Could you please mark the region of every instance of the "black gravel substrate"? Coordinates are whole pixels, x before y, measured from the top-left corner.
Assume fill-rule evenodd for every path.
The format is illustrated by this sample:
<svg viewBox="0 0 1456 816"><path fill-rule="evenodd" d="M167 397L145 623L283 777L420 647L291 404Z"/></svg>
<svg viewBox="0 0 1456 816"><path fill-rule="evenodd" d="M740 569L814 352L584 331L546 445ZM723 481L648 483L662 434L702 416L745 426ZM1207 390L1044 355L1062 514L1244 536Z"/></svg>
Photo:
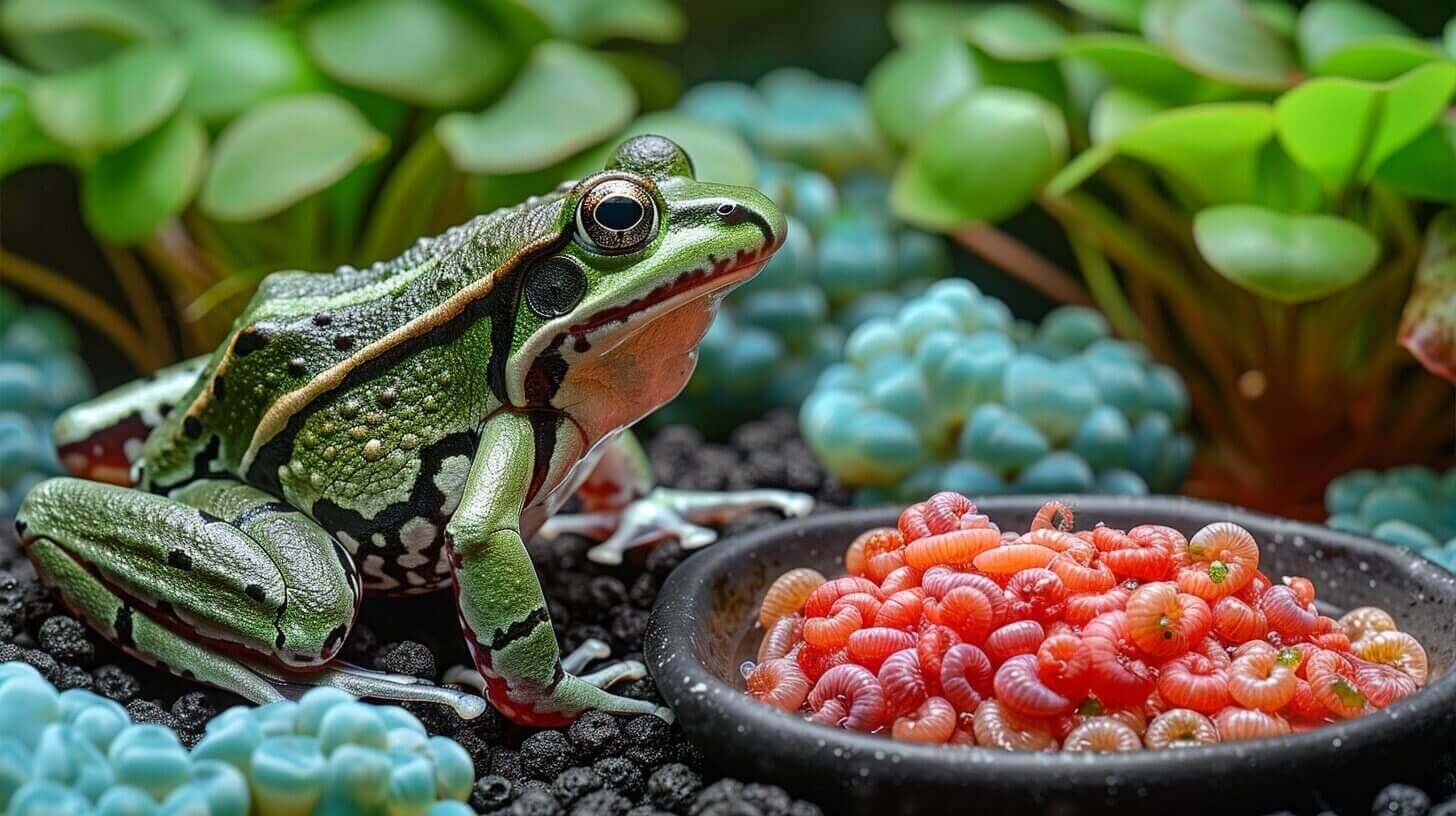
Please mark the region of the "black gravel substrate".
<svg viewBox="0 0 1456 816"><path fill-rule="evenodd" d="M712 768L678 728L649 715L630 718L590 712L566 729L537 731L513 726L493 711L466 723L441 706L408 705L432 732L454 737L473 755L478 776L470 804L480 813L530 816L815 816L824 812L813 803L795 800L782 789L731 778L732 769ZM0 530L0 661L20 659L36 667L59 688L86 687L125 704L135 720L166 724L192 745L210 716L242 700L230 694L202 688L146 666L118 651L68 614L36 580L7 523ZM611 643L615 659L641 659L643 631L662 580L687 556L675 543L658 546L612 569L585 560L590 542L572 536L553 542L536 542L532 551L564 650L592 637ZM707 444L694 430L680 426L663 429L647 445L656 475L664 485L695 489L786 488L815 494L824 510L848 503L848 493L828 480L799 437L793 415L779 413L740 428L726 445ZM351 662L438 681L448 667L469 662L448 592L413 598L369 598L343 652ZM1439 791L1392 784L1367 806L1355 808L1331 795L1338 807L1320 816L1456 816L1456 780L1447 772ZM619 694L661 701L650 678L617 687ZM778 521L776 513L747 515L724 530L725 535Z"/></svg>

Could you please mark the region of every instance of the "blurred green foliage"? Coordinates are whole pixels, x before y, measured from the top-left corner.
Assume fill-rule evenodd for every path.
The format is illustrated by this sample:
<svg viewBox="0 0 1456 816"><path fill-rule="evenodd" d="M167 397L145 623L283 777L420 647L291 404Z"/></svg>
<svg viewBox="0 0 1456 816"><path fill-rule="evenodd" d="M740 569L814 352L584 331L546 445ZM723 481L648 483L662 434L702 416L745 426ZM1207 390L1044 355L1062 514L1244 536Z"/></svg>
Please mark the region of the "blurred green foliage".
<svg viewBox="0 0 1456 816"><path fill-rule="evenodd" d="M38 163L64 163L80 175L85 221L102 244L128 254L164 279L192 328L189 351L207 347L231 316L230 307L264 274L280 268L322 268L387 258L418 238L564 178L566 163L618 133L639 111L671 105L681 84L674 68L637 46L678 40L686 25L680 8L665 0L282 0L245 13L213 0L5 0L0 3L0 34L14 61L0 59L0 175ZM92 324L114 326L115 316L90 314ZM152 359L134 361L146 369L166 361L162 350ZM42 293L59 300L59 285L37 284Z"/></svg>
<svg viewBox="0 0 1456 816"><path fill-rule="evenodd" d="M973 249L991 225L1034 205L1060 223L1082 274L1053 282L1086 290L1123 337L1142 340L1186 375L1199 419L1213 436L1209 462L1238 499L1269 505L1267 494L1308 502L1334 472L1371 459L1427 458L1450 433L1385 436L1384 428L1429 424L1443 413L1430 407L1440 384L1413 373L1409 357L1393 351L1397 338L1437 374L1456 372L1456 326L1448 276L1422 277L1402 328L1401 315L1421 253L1449 256L1450 241L1428 228L1438 207L1456 202L1456 19L1441 39L1423 39L1386 12L1358 0L1316 0L1300 7L1282 0L1062 0L1061 5L902 2L888 18L899 46L876 67L865 84L879 130L896 149L892 209L908 222L956 236ZM1009 271L1044 286L1045 271L1002 257Z"/></svg>

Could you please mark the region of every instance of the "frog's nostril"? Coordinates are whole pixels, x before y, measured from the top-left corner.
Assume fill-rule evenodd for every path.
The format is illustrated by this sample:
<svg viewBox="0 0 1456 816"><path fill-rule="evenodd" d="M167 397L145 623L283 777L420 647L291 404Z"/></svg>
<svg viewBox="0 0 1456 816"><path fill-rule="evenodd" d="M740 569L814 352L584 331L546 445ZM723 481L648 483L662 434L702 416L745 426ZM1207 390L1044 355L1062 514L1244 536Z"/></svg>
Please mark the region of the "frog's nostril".
<svg viewBox="0 0 1456 816"><path fill-rule="evenodd" d="M718 206L716 211L718 215L725 217L733 215L737 208L736 204L730 203L723 203Z"/></svg>

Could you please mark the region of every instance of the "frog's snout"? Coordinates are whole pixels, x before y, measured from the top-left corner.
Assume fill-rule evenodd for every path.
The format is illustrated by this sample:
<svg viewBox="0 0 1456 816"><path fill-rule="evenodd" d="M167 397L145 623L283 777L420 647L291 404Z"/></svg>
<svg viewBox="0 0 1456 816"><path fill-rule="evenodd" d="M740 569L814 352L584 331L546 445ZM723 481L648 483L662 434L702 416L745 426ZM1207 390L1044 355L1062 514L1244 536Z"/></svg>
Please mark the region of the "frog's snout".
<svg viewBox="0 0 1456 816"><path fill-rule="evenodd" d="M764 238L763 253L770 253L783 243L787 233L787 222L782 210L761 194L754 193L739 200L725 200L717 206L715 213L725 226L733 226L746 223L751 223L758 227Z"/></svg>

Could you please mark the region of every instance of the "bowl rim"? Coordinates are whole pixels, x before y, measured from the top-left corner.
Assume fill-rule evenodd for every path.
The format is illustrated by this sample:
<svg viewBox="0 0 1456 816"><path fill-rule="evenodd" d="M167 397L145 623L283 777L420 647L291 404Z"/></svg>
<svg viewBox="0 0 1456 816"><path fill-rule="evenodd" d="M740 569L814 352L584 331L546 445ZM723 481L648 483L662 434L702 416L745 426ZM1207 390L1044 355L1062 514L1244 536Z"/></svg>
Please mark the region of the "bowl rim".
<svg viewBox="0 0 1456 816"><path fill-rule="evenodd" d="M1402 730L1418 726L1429 717L1446 716L1456 703L1456 671L1451 668L1417 693L1371 713L1304 732L1200 747L1194 763L1182 751L1162 750L1119 753L1008 751L970 745L956 751L819 725L753 700L721 679L697 658L695 641L703 632L708 593L702 590L761 547L787 536L807 536L828 528L885 526L894 523L900 509L882 508L828 512L778 524L715 544L683 562L663 584L646 633L646 655L659 689L678 717L708 717L703 728L767 742L778 740L833 751L836 756L859 755L928 770L933 777L952 776L966 783L984 783L997 776L1016 785L1018 774L1055 774L1063 785L1105 787L1109 779L1120 776L1126 783L1155 770L1160 783L1178 783L1181 777L1203 777L1234 764L1277 764L1278 759L1333 747L1349 753L1385 743ZM1298 536L1376 560L1392 561L1419 583L1433 589L1444 584L1444 595L1456 605L1456 575L1411 552L1322 526L1285 519L1229 505L1181 497L1078 496L978 498L978 506L994 518L999 513L1031 512L1053 498L1090 515L1137 510L1152 522L1172 516L1212 516L1258 530L1256 535L1284 540ZM711 695L718 705L700 702Z"/></svg>

